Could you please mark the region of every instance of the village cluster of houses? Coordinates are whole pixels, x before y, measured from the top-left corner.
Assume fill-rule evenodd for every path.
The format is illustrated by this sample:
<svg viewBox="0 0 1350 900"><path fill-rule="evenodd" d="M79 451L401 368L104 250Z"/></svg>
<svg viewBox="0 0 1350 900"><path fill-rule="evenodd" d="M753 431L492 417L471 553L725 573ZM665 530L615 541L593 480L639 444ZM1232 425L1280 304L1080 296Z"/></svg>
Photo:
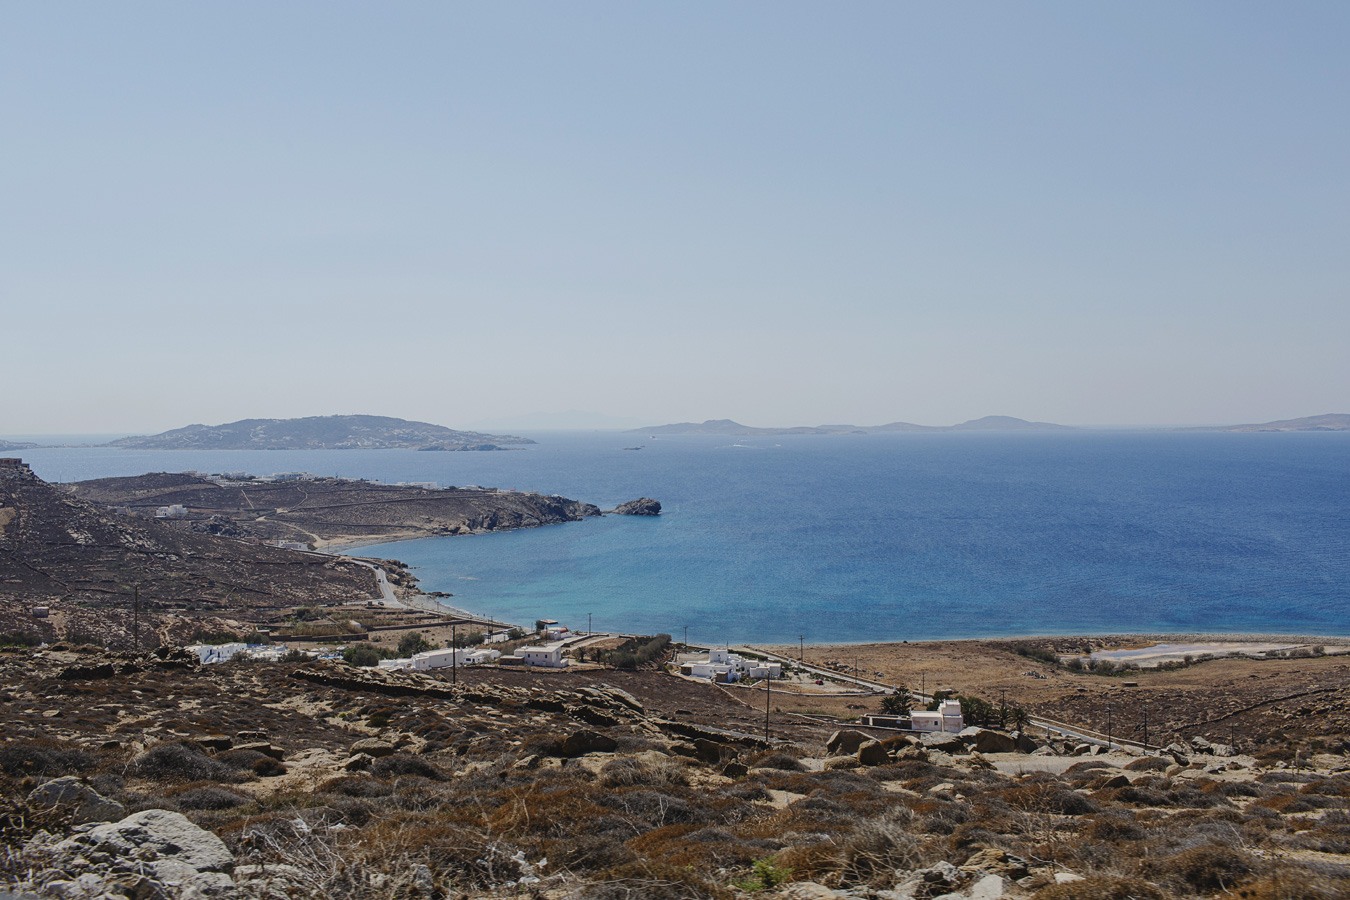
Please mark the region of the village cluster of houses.
<svg viewBox="0 0 1350 900"><path fill-rule="evenodd" d="M549 643L518 648L512 655L504 655L499 651L491 648L469 649L440 649L421 652L407 659L382 660L379 664L384 669L421 671L495 663L499 665L550 668L566 668L571 662L563 654L564 644L561 640Z"/></svg>
<svg viewBox="0 0 1350 900"><path fill-rule="evenodd" d="M706 659L681 661L680 666L681 674L699 678L706 678L723 683L733 683L745 678L753 679L778 678L782 676L782 663L753 659L749 659L725 649L712 649Z"/></svg>
<svg viewBox="0 0 1350 900"><path fill-rule="evenodd" d="M564 642L557 642L519 648L513 655L504 655L498 650L490 648L449 648L425 651L408 658L381 660L378 665L381 669L420 671L490 664L551 668L566 668L570 662L563 654ZM280 661L290 649L283 644L247 644L240 641L220 644L201 644L189 646L187 650L196 654L203 665L225 662L238 658L259 661ZM317 656L338 656L335 651Z"/></svg>
<svg viewBox="0 0 1350 900"><path fill-rule="evenodd" d="M289 648L281 644L247 644L240 641L220 644L204 644L192 645L186 648L190 652L196 653L202 664L211 664L225 662L237 658L271 662L279 661L289 652Z"/></svg>

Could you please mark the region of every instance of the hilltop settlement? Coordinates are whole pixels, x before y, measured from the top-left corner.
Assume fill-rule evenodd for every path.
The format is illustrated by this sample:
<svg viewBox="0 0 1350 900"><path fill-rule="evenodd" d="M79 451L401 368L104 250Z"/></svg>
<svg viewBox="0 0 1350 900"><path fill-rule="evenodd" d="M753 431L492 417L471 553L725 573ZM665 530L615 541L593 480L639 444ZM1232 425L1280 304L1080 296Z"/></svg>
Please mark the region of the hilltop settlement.
<svg viewBox="0 0 1350 900"><path fill-rule="evenodd" d="M0 469L0 888L22 896L184 898L826 898L1332 898L1350 895L1350 645L1286 638L1163 646L1148 636L938 642L847 647L690 647L662 635L592 634L579 623L488 621L451 608L395 560L357 560L333 552L353 542L581 522L602 512L580 501L471 486L387 485L293 474L264 479L239 473L161 473L56 486L9 457ZM660 503L642 497L619 512L659 515Z"/></svg>

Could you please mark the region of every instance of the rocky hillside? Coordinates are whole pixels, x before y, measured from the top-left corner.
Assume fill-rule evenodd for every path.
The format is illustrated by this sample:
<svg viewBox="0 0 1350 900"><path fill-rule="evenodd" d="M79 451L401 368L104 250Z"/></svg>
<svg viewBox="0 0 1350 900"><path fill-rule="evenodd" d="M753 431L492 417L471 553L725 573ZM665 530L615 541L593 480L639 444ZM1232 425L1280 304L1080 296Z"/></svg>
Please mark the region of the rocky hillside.
<svg viewBox="0 0 1350 900"><path fill-rule="evenodd" d="M272 609L297 605L365 600L379 593L370 569L337 559L198 534L159 521L128 516L75 496L38 478L25 465L0 465L0 633L35 633L46 636L75 633L126 644L133 617L133 588L139 591L141 623L149 635L165 615ZM35 619L31 611L34 606L50 606L50 616Z"/></svg>
<svg viewBox="0 0 1350 900"><path fill-rule="evenodd" d="M526 438L457 431L443 426L388 417L363 415L337 415L284 419L250 419L214 426L196 424L150 436L135 436L112 441L110 446L139 449L425 449L448 450L471 449L502 449L499 445L517 445L534 443Z"/></svg>
<svg viewBox="0 0 1350 900"><path fill-rule="evenodd" d="M286 481L250 480L221 482L193 475L159 473L140 476L99 479L70 485L76 496L102 504L129 509L139 516L153 515L158 507L177 505L185 507L185 517L175 522L181 527L228 536L305 542L315 547L339 540L371 540L476 533L567 522L600 515L598 507L556 496L478 488L439 489L327 478Z"/></svg>
<svg viewBox="0 0 1350 900"><path fill-rule="evenodd" d="M1350 892L1350 770L1343 746L1297 758L1234 756L1224 747L1177 746L1158 756L1097 755L1085 747L1039 747L1030 739L985 730L922 739L828 728L775 714L766 744L763 715L712 686L654 672L530 673L488 669L462 670L457 683L429 675L356 669L337 663L233 663L202 668L173 653L138 658L56 646L40 653L0 653L0 887L47 896L402 898L792 898L798 900L1197 898L1335 898Z"/></svg>

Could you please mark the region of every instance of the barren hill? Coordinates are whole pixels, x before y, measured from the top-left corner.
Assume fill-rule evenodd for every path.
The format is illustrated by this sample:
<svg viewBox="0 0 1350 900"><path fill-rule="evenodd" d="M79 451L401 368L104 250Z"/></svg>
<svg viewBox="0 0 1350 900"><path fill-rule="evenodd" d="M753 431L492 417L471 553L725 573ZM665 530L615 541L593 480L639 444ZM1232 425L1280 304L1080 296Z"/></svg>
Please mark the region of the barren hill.
<svg viewBox="0 0 1350 900"><path fill-rule="evenodd" d="M113 441L109 446L140 449L355 449L496 450L503 444L532 444L527 438L459 431L443 426L382 416L356 415L338 415L283 419L248 419L216 426L195 424L151 436L133 436Z"/></svg>
<svg viewBox="0 0 1350 900"><path fill-rule="evenodd" d="M138 591L143 625L151 627L166 613L206 614L226 610L241 611L369 599L379 593L370 569L339 559L198 534L151 519L132 518L71 494L38 478L24 465L11 463L0 467L0 632L38 632L81 631L120 643L131 623L133 594ZM33 606L51 606L51 617L33 620L30 612Z"/></svg>

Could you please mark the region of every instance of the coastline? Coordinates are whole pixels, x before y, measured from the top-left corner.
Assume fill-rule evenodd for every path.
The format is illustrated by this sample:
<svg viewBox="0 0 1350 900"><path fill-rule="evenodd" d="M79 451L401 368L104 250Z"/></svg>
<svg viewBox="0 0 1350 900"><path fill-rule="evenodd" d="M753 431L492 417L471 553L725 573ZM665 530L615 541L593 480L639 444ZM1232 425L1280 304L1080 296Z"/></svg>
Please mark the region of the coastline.
<svg viewBox="0 0 1350 900"><path fill-rule="evenodd" d="M804 647L819 649L840 648L899 648L922 646L987 643L1013 643L1022 641L1097 642L1115 645L1118 649L1130 646L1141 648L1184 642L1224 645L1279 644L1294 646L1328 645L1326 656L1350 654L1350 632L1320 634L1303 632L1141 631L1113 631L1099 632L1088 631L1005 633L974 635L926 637L917 639L889 638L848 641L829 641L805 642ZM316 540L315 551L335 556L352 556L365 561L381 558L356 556L353 552L369 547L433 538L459 538L492 531L451 534L430 534L416 530L402 529L378 538L362 537L343 537ZM400 601L410 606L421 603L423 609L502 624L513 624L493 615L477 613L462 607L450 605L420 590L414 598L399 597ZM752 638L734 643L785 652L798 646ZM1200 649L1195 656L1211 651Z"/></svg>

